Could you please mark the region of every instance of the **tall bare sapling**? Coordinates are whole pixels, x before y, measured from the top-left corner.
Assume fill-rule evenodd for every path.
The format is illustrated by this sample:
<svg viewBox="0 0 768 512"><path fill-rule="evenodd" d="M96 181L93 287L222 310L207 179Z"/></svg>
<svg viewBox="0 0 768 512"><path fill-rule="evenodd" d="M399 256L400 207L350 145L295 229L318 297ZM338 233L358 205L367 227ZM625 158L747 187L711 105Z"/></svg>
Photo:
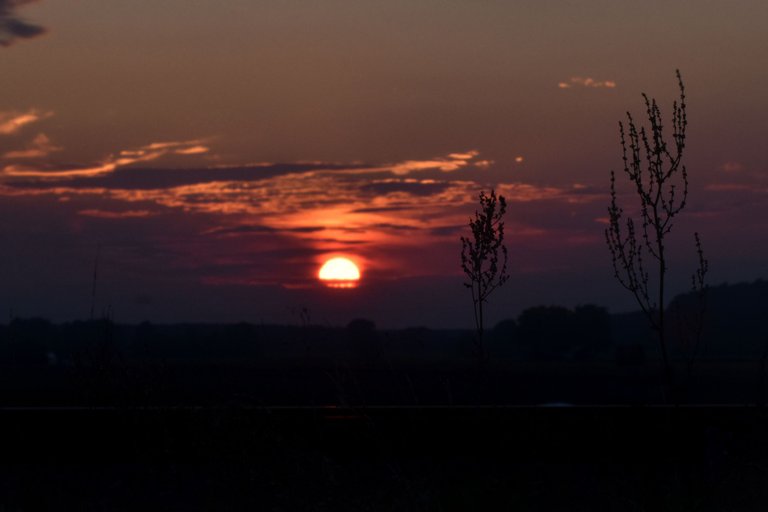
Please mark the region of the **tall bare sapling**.
<svg viewBox="0 0 768 512"><path fill-rule="evenodd" d="M668 263L668 238L675 219L685 208L689 191L688 172L682 161L686 143L687 118L685 88L679 71L676 71L680 97L672 105L671 140L665 132L661 110L656 100L643 94L648 124L644 126L637 123L628 111L626 124L619 121L620 144L622 149L623 171L637 197L639 209L633 214L626 214L618 203L615 172L611 171L610 187L609 224L605 231L605 238L611 257L615 277L624 288L631 292L657 336L663 368L666 391L673 394L673 380L666 328L665 309L666 288L669 270ZM699 234L694 233L695 243L699 258L699 267L694 276L694 288L702 289L708 266L703 256Z"/></svg>
<svg viewBox="0 0 768 512"><path fill-rule="evenodd" d="M490 195L480 192L479 196L480 208L475 211L474 218L470 218L471 237L461 237L462 246L461 265L468 280L463 284L471 290L475 325L477 334L476 342L481 360L486 360L486 353L483 341L484 327L484 306L490 294L505 283L509 277L507 273L507 250L503 243L504 239L504 226L503 217L506 211L506 199L491 189Z"/></svg>

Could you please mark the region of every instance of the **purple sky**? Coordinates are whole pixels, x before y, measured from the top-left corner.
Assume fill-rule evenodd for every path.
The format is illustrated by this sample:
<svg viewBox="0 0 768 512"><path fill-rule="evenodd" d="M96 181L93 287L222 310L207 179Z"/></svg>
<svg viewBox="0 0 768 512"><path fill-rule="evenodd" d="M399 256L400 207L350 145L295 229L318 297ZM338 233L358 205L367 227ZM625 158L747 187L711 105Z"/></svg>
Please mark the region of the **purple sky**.
<svg viewBox="0 0 768 512"><path fill-rule="evenodd" d="M297 323L305 306L313 322L343 324L355 317L369 317L382 326L471 326L471 301L459 266L460 242L480 191L494 188L508 199L507 227L511 280L490 298L490 325L531 305L599 303L617 312L634 308L631 297L614 281L603 234L610 170L621 166L617 124L627 110L642 117L642 91L658 98L666 115L677 92L674 70L680 67L687 87L689 135L686 158L691 184L689 204L672 233L672 293L686 291L695 263L692 231L700 231L711 266L710 284L767 278L768 118L765 28L768 6L763 0L675 2L557 1L327 1L322 3L191 0L0 1L0 288L0 310L23 316L40 315L63 321L89 315L94 261L99 252L96 310L111 306L118 321L239 321ZM362 285L355 289L327 289L315 279L320 263L336 254L350 257L362 266ZM634 206L631 190L622 183L625 205Z"/></svg>

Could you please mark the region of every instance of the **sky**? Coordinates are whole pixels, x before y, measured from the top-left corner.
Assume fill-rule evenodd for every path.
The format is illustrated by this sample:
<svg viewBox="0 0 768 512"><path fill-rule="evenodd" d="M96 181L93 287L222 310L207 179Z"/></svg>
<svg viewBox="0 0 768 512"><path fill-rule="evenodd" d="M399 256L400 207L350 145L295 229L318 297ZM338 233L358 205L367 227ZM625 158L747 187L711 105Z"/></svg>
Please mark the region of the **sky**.
<svg viewBox="0 0 768 512"><path fill-rule="evenodd" d="M639 120L644 112L641 92L657 98L667 117L678 93L675 70L680 68L686 87L689 127L685 157L690 183L688 203L670 235L670 290L685 293L696 265L693 232L699 231L710 266L709 284L767 278L768 130L768 63L764 47L768 4L762 0L620 1L327 0L323 2L226 0L0 0L0 310L10 316L44 316L61 322L111 310L116 321L301 323L305 310L314 324L343 325L355 317L371 318L381 327L471 327L472 303L460 265L461 242L482 192L493 189L507 199L505 241L509 251L509 281L488 299L488 326L537 304L600 304L614 312L634 310L633 298L614 280L605 238L610 170L622 171L617 124L629 111ZM317 280L319 265L332 256L346 256L361 266L362 280L355 289L329 289ZM619 199L630 213L637 205L628 182L619 174Z"/></svg>

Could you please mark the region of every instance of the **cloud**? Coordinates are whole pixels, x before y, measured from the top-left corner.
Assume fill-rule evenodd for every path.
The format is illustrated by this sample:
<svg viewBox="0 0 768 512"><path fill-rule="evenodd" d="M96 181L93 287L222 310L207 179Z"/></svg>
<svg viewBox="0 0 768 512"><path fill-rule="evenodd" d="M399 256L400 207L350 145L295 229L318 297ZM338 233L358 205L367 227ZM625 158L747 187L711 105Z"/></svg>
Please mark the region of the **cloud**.
<svg viewBox="0 0 768 512"><path fill-rule="evenodd" d="M479 151L474 150L463 153L452 153L448 155L449 158L459 160L469 160L479 155Z"/></svg>
<svg viewBox="0 0 768 512"><path fill-rule="evenodd" d="M207 146L197 145L192 147L177 149L174 152L177 154L184 155L188 155L201 154L209 152L210 150Z"/></svg>
<svg viewBox="0 0 768 512"><path fill-rule="evenodd" d="M46 112L35 109L31 109L25 112L12 111L0 112L0 135L11 135L16 133L26 125L45 119L52 116L54 112Z"/></svg>
<svg viewBox="0 0 768 512"><path fill-rule="evenodd" d="M207 152L208 148L201 145L200 139L190 141L162 142L148 144L137 149L123 150L116 155L110 155L101 162L93 165L77 166L55 166L47 165L33 166L11 165L5 167L0 173L0 177L54 180L65 180L77 178L94 178L114 173L118 168L132 165L138 163L152 161L168 154L192 155Z"/></svg>
<svg viewBox="0 0 768 512"><path fill-rule="evenodd" d="M97 187L128 190L148 190L163 189L216 182L247 182L258 181L286 174L301 173L313 171L316 167L303 164L268 164L238 167L186 168L133 167L117 168L112 173L95 176L88 175L57 179L53 176L43 182L30 183L14 182L15 187L52 187L65 186L69 188L87 189Z"/></svg>
<svg viewBox="0 0 768 512"><path fill-rule="evenodd" d="M419 228L411 225L405 224L381 223L371 225L371 228L380 229L402 231L411 231L418 230Z"/></svg>
<svg viewBox="0 0 768 512"><path fill-rule="evenodd" d="M705 190L709 191L718 192L746 192L757 191L753 184L737 183L713 183L705 186Z"/></svg>
<svg viewBox="0 0 768 512"><path fill-rule="evenodd" d="M442 158L380 166L326 164L263 164L259 166L174 169L129 167L133 163L200 146L198 141L158 142L120 152L114 157L98 166L73 168L45 169L36 175L18 165L6 167L4 184L0 185L0 195L47 195L69 198L80 217L117 218L147 216L149 212L195 214L197 218L211 219L215 224L200 232L200 236L217 238L260 237L290 239L311 245L321 252L345 245L366 243L386 247L416 245L425 237L445 239L455 235L456 227L465 225L467 212L474 208L478 190L493 187L511 203L524 204L526 209L541 208L544 218L554 202L576 208L605 196L587 185L551 187L519 182L490 184L454 175L402 176L393 169L400 168L413 172L430 169L473 167L476 152L454 153ZM533 223L544 224L543 218Z"/></svg>
<svg viewBox="0 0 768 512"><path fill-rule="evenodd" d="M499 184L496 188L497 193L504 196L508 202L520 202L543 201L557 199L566 199L567 194L564 189L556 187L542 187L530 184L517 182L518 183L507 183Z"/></svg>
<svg viewBox="0 0 768 512"><path fill-rule="evenodd" d="M154 214L148 210L136 210L116 211L112 211L93 209L89 209L87 210L83 210L76 212L80 215L98 218L110 219L133 218L140 218L152 216Z"/></svg>
<svg viewBox="0 0 768 512"><path fill-rule="evenodd" d="M451 185L447 182L438 182L434 180L394 179L387 179L385 180L379 180L366 184L361 187L362 191L376 195L382 195L401 192L414 196L426 196L435 194L444 190Z"/></svg>
<svg viewBox="0 0 768 512"><path fill-rule="evenodd" d="M390 165L332 164L267 164L237 167L175 169L141 166L118 168L100 175L40 178L18 177L0 181L0 204L36 204L58 213L49 216L80 232L91 233L115 225L114 236L128 236L151 251L167 251L164 263L207 283L230 278L244 283L301 286L314 283L314 269L328 253L353 254L363 260L369 273L395 278L456 272L455 259L435 257L439 250L455 251L459 235L466 233L468 216L475 210L478 191L493 188L509 200L509 241L554 238L568 244L594 230L592 220L604 212L605 192L595 204L599 190L583 183L549 186L518 182L507 183L485 182L493 176L475 169L476 155L458 151L441 158ZM202 144L190 141L185 144L158 142L116 153L109 165L139 160L159 153L170 154ZM401 165L410 169L432 169L404 176L395 174L391 169ZM437 165L466 165L460 173L442 174ZM73 172L73 167L56 171Z"/></svg>
<svg viewBox="0 0 768 512"><path fill-rule="evenodd" d="M768 186L762 185L755 183L713 183L715 184L710 184L705 187L705 191L716 192L741 192L760 195L764 194L768 194ZM744 196L742 196L741 200L744 200Z"/></svg>
<svg viewBox="0 0 768 512"><path fill-rule="evenodd" d="M356 162L348 165L338 163L306 162L283 164L263 162L239 166L217 166L201 168L164 168L136 167L132 164L150 161L166 155L198 155L210 150L199 140L170 142L156 142L134 149L125 149L93 165L60 165L42 164L38 166L17 164L8 166L0 173L0 177L11 178L16 186L25 186L24 182L38 182L34 186L87 188L100 187L140 190L167 188L217 182L256 182L270 178L292 175L302 179L306 177L331 179L335 181L368 179L372 183L382 182L381 175L398 176L382 188L410 189L412 193L443 187L439 182L427 180L409 180L401 177L415 172L436 170L447 172L474 166L484 167L490 165L491 161L473 160L479 153L475 151L463 153L453 153L447 157L424 160L412 160L381 166L368 165ZM395 183L410 183L401 186Z"/></svg>
<svg viewBox="0 0 768 512"><path fill-rule="evenodd" d="M350 213L379 213L400 212L412 210L416 208L416 205L395 205L391 206L370 207L358 208L350 211Z"/></svg>
<svg viewBox="0 0 768 512"><path fill-rule="evenodd" d="M744 166L742 163L735 161L728 161L721 166L722 170L727 173L736 173L740 172L744 170Z"/></svg>
<svg viewBox="0 0 768 512"><path fill-rule="evenodd" d="M395 175L404 175L419 171L438 169L444 172L450 172L455 171L467 166L470 161L479 155L479 151L474 150L463 153L451 153L445 158L438 158L430 160L410 160L396 164L387 169Z"/></svg>
<svg viewBox="0 0 768 512"><path fill-rule="evenodd" d="M16 150L5 153L2 157L9 159L23 159L42 158L47 156L51 153L63 149L52 144L48 136L40 132L27 146L26 149L20 150Z"/></svg>
<svg viewBox="0 0 768 512"><path fill-rule="evenodd" d="M450 236L452 237L462 232L466 229L466 225L460 224L459 225L439 226L430 229L430 233L435 236L442 237Z"/></svg>
<svg viewBox="0 0 768 512"><path fill-rule="evenodd" d="M204 153L210 151L207 146L201 145L206 141L200 140L192 140L188 141L175 141L157 142L149 144L141 148L139 151L148 151L171 150L179 154L189 154Z"/></svg>
<svg viewBox="0 0 768 512"><path fill-rule="evenodd" d="M110 163L90 167L84 166L63 167L59 166L54 167L46 165L40 166L8 165L0 172L0 176L15 178L32 178L43 179L47 178L60 179L89 176L97 176L114 171L116 166Z"/></svg>
<svg viewBox="0 0 768 512"><path fill-rule="evenodd" d="M317 234L322 227L339 231L425 222L427 228L433 218L445 218L446 212L461 209L473 203L478 190L489 185L467 180L445 179L423 179L399 177L382 178L381 174L387 167L375 168L374 178L364 174L347 174L360 169L356 165L349 168L318 169L296 164L235 168L191 169L131 168L115 170L114 166L156 156L156 152L174 150L179 147L155 144L123 154L119 159L101 166L34 171L15 165L6 167L4 175L12 177L0 191L1 195L50 194L55 196L88 195L107 197L116 202L146 205L212 215L248 215L256 225L303 236ZM513 203L528 203L538 201L555 201L572 204L590 203L602 195L581 183L573 187L545 187L518 182L496 184L497 191Z"/></svg>
<svg viewBox="0 0 768 512"><path fill-rule="evenodd" d="M0 0L0 46L7 47L15 43L17 39L27 39L37 37L47 32L44 27L30 23L17 16L15 10L21 6L37 0Z"/></svg>
<svg viewBox="0 0 768 512"><path fill-rule="evenodd" d="M705 190L712 192L744 192L738 196L744 201L746 197L765 194L768 189L768 175L761 167L752 168L739 161L731 160L733 161L727 161L719 166L720 173L714 176L714 180L705 186Z"/></svg>
<svg viewBox="0 0 768 512"><path fill-rule="evenodd" d="M577 86L589 88L615 88L617 85L615 81L609 80L596 80L590 77L580 77L571 77L569 80L558 83L558 87L562 89L568 89Z"/></svg>

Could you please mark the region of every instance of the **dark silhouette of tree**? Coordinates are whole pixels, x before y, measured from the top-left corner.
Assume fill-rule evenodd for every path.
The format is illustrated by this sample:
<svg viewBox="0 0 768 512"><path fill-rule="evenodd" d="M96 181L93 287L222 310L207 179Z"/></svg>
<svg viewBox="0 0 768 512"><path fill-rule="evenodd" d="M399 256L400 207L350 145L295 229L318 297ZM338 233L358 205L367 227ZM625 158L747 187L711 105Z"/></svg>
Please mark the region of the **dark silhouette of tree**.
<svg viewBox="0 0 768 512"><path fill-rule="evenodd" d="M533 357L537 359L548 359L559 358L565 352L572 341L571 337L572 320L573 312L564 307L558 306L539 306L529 308L523 311L518 318L518 328L517 332L518 342L528 349Z"/></svg>
<svg viewBox="0 0 768 512"><path fill-rule="evenodd" d="M611 344L611 334L610 317L606 309L592 305L582 305L572 310L559 306L539 306L526 309L519 316L514 340L527 350L531 357L538 360L569 359L588 359L608 349Z"/></svg>
<svg viewBox="0 0 768 512"><path fill-rule="evenodd" d="M672 229L674 220L685 208L688 195L688 172L682 160L686 143L687 116L684 86L679 69L676 73L680 94L672 109L672 140L668 141L664 131L661 110L656 101L643 93L649 127L639 126L628 111L626 124L619 122L619 128L624 173L634 189L639 200L639 211L633 216L627 215L617 202L616 173L611 171L611 202L608 208L609 226L605 231L605 239L610 252L615 276L619 283L633 295L657 335L667 391L671 393L673 385L665 323L665 289L668 271L667 238ZM698 233L695 237L699 260L699 268L693 278L694 289L703 290L708 264L704 258Z"/></svg>
<svg viewBox="0 0 768 512"><path fill-rule="evenodd" d="M479 195L480 209L475 211L474 219L470 218L469 225L473 237L461 237L462 247L461 262L462 268L468 279L464 284L472 293L474 319L477 333L477 346L482 361L487 356L483 342L484 326L484 306L489 295L507 281L507 248L503 245L504 235L504 226L503 217L506 211L506 200L502 195L497 196L492 189L489 196L482 190Z"/></svg>
<svg viewBox="0 0 768 512"><path fill-rule="evenodd" d="M574 310L573 323L573 338L575 342L579 344L579 352L575 354L578 357L590 357L612 346L613 342L611 328L610 316L607 309L591 304L577 306Z"/></svg>

